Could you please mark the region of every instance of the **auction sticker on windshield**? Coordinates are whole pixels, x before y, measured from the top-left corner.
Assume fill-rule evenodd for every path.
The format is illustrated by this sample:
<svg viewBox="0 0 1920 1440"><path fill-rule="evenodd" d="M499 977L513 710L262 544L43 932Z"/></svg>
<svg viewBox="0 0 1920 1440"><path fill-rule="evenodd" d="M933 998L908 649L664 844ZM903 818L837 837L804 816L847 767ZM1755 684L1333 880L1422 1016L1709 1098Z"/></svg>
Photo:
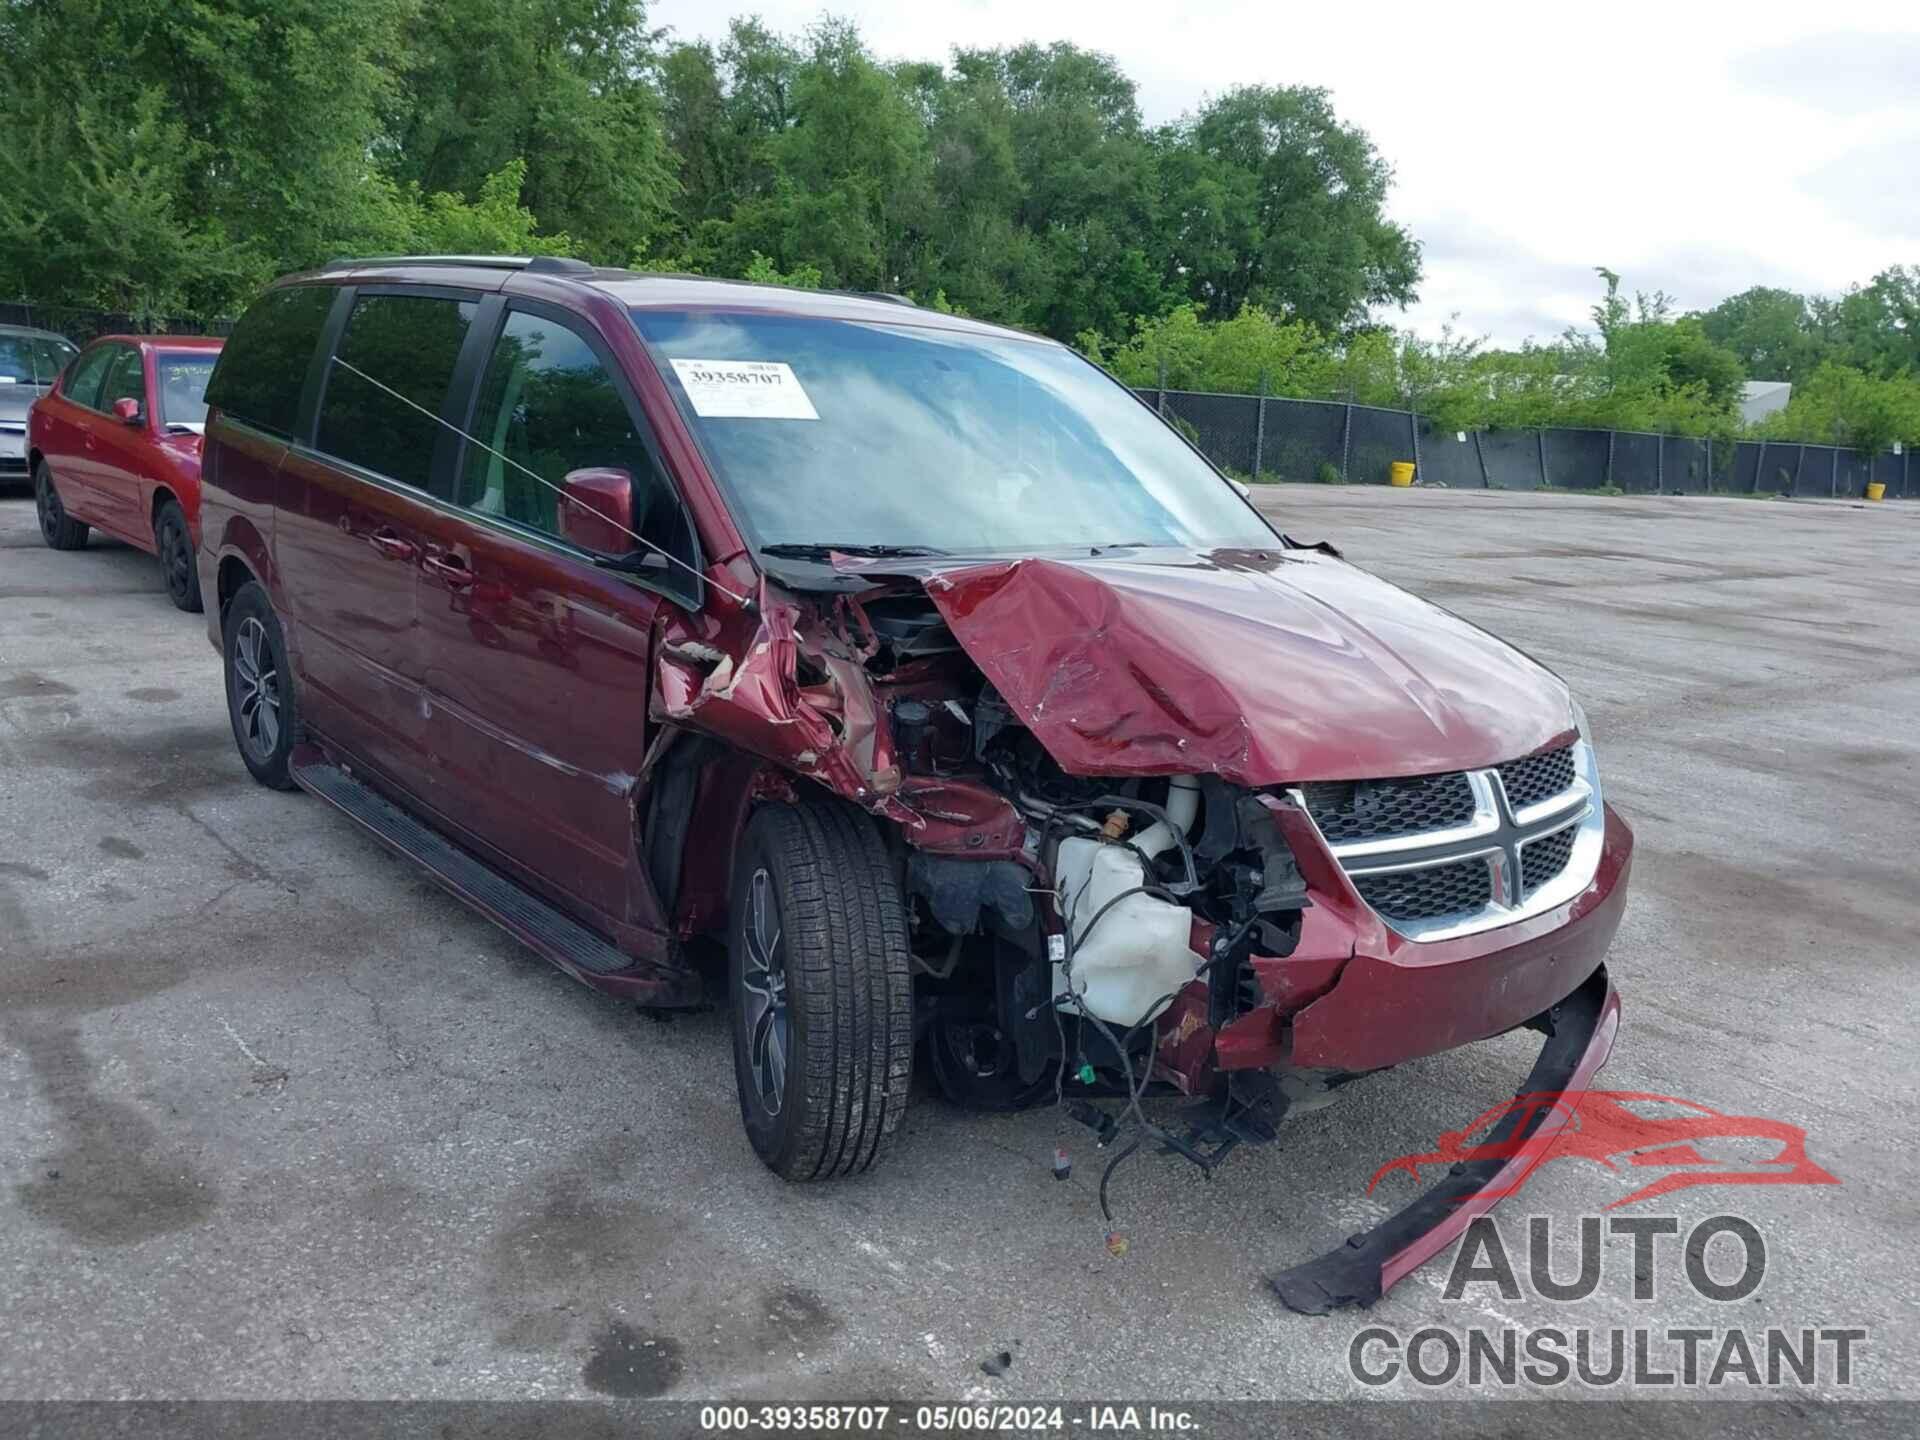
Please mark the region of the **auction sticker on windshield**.
<svg viewBox="0 0 1920 1440"><path fill-rule="evenodd" d="M672 364L697 415L704 418L819 419L810 399L789 365L783 362L740 361L672 358Z"/></svg>

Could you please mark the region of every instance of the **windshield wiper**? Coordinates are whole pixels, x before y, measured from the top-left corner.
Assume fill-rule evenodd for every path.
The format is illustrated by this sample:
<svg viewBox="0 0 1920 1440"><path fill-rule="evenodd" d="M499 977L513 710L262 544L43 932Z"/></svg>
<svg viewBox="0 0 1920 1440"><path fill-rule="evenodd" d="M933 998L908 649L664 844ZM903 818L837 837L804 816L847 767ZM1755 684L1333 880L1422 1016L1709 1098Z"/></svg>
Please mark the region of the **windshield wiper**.
<svg viewBox="0 0 1920 1440"><path fill-rule="evenodd" d="M781 542L760 547L762 554L783 558L826 561L835 553L857 558L894 558L941 557L951 553L939 548L915 545L842 543L824 544L815 543Z"/></svg>

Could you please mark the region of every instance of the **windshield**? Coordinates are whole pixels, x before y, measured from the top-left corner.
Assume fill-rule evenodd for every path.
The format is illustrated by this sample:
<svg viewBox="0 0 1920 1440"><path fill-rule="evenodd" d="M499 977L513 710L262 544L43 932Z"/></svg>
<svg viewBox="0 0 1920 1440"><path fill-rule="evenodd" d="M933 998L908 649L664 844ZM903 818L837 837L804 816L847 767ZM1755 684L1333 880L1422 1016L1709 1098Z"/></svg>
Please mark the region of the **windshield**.
<svg viewBox="0 0 1920 1440"><path fill-rule="evenodd" d="M635 309L633 322L666 361L661 369L756 547L839 545L877 551L995 554L1102 545L1264 546L1276 538L1230 486L1126 390L1069 350L1047 342L899 325L764 315Z"/></svg>
<svg viewBox="0 0 1920 1440"><path fill-rule="evenodd" d="M77 348L64 340L49 336L0 334L0 384L50 385L63 367L77 352Z"/></svg>
<svg viewBox="0 0 1920 1440"><path fill-rule="evenodd" d="M206 390L218 354L203 351L187 353L161 353L156 356L156 373L160 422L170 425L204 425L207 413Z"/></svg>

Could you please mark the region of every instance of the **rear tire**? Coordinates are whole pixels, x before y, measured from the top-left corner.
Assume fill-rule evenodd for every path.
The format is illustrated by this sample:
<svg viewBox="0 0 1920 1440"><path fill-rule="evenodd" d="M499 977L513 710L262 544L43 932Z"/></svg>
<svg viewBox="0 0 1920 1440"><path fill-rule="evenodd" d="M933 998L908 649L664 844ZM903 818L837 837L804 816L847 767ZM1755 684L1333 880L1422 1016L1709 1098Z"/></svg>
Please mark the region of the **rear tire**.
<svg viewBox="0 0 1920 1440"><path fill-rule="evenodd" d="M296 788L290 773L289 756L300 735L296 697L282 631L265 590L254 580L242 585L227 609L223 632L223 648L230 719L241 757L256 781L272 789L289 790Z"/></svg>
<svg viewBox="0 0 1920 1440"><path fill-rule="evenodd" d="M64 551L78 550L86 544L90 527L86 524L75 520L66 513L48 465L43 458L35 468L34 481L37 514L44 542L52 549Z"/></svg>
<svg viewBox="0 0 1920 1440"><path fill-rule="evenodd" d="M155 526L156 553L160 563L169 598L176 607L189 613L199 613L203 608L196 559L184 511L177 502L169 500L162 505Z"/></svg>
<svg viewBox="0 0 1920 1440"><path fill-rule="evenodd" d="M906 1106L912 1067L912 987L902 886L871 818L840 801L764 807L748 823L735 868L729 930L729 988L732 1001L736 1078L743 1121L756 1154L781 1177L797 1181L854 1175L868 1169L886 1151Z"/></svg>

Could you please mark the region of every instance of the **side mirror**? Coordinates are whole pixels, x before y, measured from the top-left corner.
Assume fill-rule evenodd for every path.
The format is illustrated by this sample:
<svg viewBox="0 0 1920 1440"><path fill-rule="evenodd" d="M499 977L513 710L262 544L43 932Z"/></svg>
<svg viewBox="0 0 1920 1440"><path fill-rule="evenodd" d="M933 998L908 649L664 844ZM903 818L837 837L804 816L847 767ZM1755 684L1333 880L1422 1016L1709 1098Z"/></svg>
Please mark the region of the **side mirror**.
<svg viewBox="0 0 1920 1440"><path fill-rule="evenodd" d="M638 547L632 535L633 517L632 476L626 469L594 467L569 471L562 479L563 500L559 508L558 520L562 537L580 547L604 554L626 554Z"/></svg>
<svg viewBox="0 0 1920 1440"><path fill-rule="evenodd" d="M115 401L113 405L113 413L118 420L127 425L139 425L142 419L140 402L135 398L126 397Z"/></svg>
<svg viewBox="0 0 1920 1440"><path fill-rule="evenodd" d="M1229 478L1230 482L1239 494L1244 498L1251 498L1252 490L1249 485L1236 479Z"/></svg>

